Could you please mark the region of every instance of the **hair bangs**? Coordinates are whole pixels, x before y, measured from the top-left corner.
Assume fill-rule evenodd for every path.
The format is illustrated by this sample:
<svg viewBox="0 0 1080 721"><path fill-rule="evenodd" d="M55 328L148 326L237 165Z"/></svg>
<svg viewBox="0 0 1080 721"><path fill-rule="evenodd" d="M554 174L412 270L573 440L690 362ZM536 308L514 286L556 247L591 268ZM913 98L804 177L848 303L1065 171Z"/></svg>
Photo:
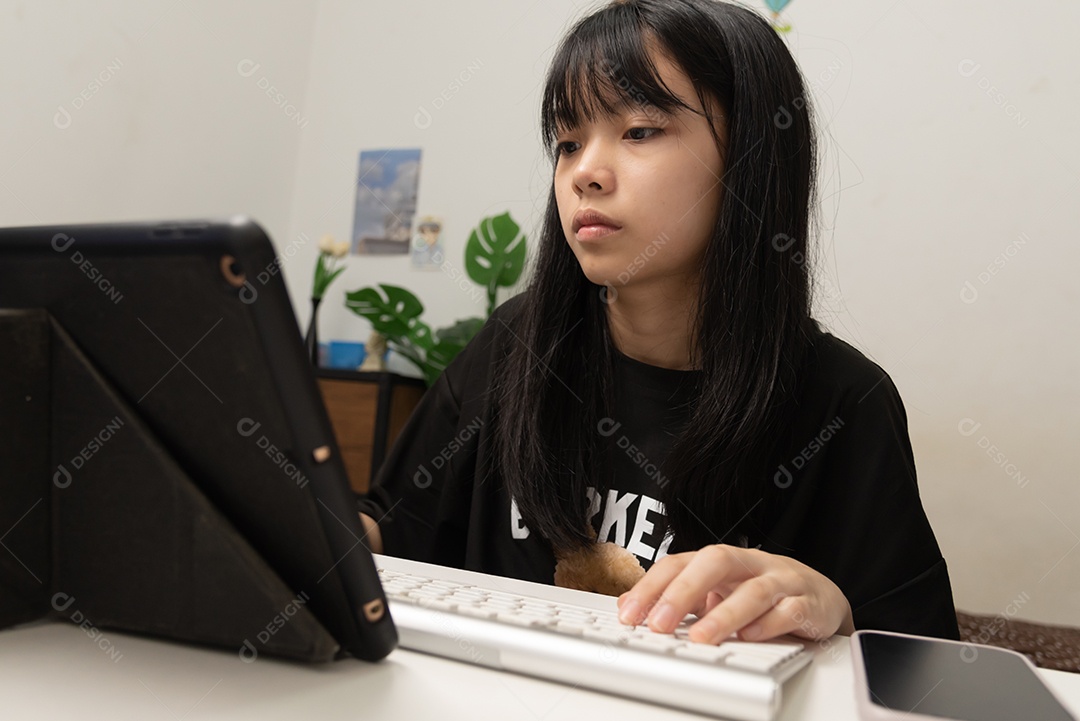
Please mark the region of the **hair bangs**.
<svg viewBox="0 0 1080 721"><path fill-rule="evenodd" d="M546 79L541 110L542 137L550 155L556 159L554 144L559 132L626 110L641 110L663 123L677 110L691 108L664 84L653 61L653 53L660 51L660 43L645 29L635 8L625 5L613 5L579 22L559 46Z"/></svg>

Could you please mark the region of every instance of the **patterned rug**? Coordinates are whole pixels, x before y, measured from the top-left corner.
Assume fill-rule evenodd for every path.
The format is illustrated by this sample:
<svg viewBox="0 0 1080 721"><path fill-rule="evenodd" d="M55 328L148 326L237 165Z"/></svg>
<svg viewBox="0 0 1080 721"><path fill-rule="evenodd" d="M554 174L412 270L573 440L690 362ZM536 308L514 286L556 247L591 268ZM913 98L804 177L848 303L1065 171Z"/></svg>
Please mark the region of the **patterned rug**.
<svg viewBox="0 0 1080 721"><path fill-rule="evenodd" d="M1019 651L1027 656L1037 667L1080 673L1080 628L1057 626L1007 619L1002 616L976 615L958 611L957 615L961 638L964 642L977 643Z"/></svg>

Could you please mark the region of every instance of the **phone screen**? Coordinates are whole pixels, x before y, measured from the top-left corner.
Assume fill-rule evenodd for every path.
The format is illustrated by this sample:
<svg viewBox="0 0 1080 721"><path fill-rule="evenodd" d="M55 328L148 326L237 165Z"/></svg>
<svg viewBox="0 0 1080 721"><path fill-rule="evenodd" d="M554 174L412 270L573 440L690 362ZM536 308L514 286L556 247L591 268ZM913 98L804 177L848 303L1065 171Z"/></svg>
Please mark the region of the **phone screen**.
<svg viewBox="0 0 1080 721"><path fill-rule="evenodd" d="M1077 721L1052 695L1042 681L1022 659L1000 649L865 632L859 639L872 703L881 707L905 713L911 712L961 721L1015 721L1019 719L1038 719L1042 721Z"/></svg>

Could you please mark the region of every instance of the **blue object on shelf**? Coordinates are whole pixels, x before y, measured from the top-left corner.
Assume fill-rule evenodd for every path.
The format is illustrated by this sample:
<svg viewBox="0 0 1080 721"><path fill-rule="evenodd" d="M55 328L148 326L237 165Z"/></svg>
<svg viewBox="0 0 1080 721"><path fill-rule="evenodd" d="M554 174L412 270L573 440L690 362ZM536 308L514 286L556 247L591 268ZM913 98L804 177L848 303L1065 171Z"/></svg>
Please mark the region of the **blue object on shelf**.
<svg viewBox="0 0 1080 721"><path fill-rule="evenodd" d="M329 341L327 367L331 368L356 370L363 362L366 354L364 343L343 341Z"/></svg>

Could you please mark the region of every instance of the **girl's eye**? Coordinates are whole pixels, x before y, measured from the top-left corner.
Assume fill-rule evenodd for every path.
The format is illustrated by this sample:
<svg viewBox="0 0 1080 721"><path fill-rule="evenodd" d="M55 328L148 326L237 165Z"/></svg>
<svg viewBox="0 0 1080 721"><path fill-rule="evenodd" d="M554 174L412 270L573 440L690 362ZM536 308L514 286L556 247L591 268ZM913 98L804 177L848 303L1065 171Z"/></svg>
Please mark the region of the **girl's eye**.
<svg viewBox="0 0 1080 721"><path fill-rule="evenodd" d="M571 141L565 141L556 145L555 150L557 156L562 156L573 152L573 149L566 146L572 146L576 144Z"/></svg>
<svg viewBox="0 0 1080 721"><path fill-rule="evenodd" d="M640 127L636 127L628 130L626 135L630 135L632 140L643 140L657 133L661 132L661 130L657 128ZM635 135L639 135L643 133L646 134L642 137L634 137Z"/></svg>
<svg viewBox="0 0 1080 721"><path fill-rule="evenodd" d="M643 141L663 131L659 128L641 127L635 127L629 129L626 134L632 141ZM560 157L573 153L577 148L577 144L572 141L566 141L556 144L555 149L556 155Z"/></svg>

